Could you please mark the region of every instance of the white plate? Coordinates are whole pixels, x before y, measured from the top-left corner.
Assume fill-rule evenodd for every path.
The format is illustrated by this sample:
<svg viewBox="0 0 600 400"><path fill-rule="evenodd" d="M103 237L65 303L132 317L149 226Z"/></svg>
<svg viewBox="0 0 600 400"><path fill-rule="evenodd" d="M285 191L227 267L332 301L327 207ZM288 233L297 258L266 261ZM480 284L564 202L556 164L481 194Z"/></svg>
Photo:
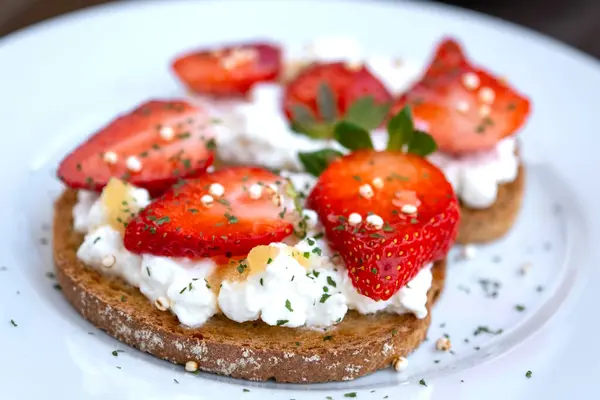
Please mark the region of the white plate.
<svg viewBox="0 0 600 400"><path fill-rule="evenodd" d="M3 222L0 266L0 391L2 398L125 399L203 399L228 398L259 399L343 399L345 393L356 393L357 399L462 399L597 398L596 379L600 374L595 281L600 283L600 213L597 206L600 190L596 176L600 163L597 151L597 91L600 86L600 68L594 60L548 39L497 20L450 8L418 3L290 1L263 1L179 1L114 4L79 12L24 30L0 41L0 120L2 124L0 216ZM177 52L198 45L252 37L269 37L297 47L318 36L335 33L355 36L373 53L398 55L421 61L428 57L435 43L447 33L462 40L472 58L507 77L533 100L533 115L522 136L529 177L525 205L517 226L505 240L479 249L475 260L452 263L445 294L434 311L430 337L412 357L406 374L384 371L350 382L305 386L237 381L209 374L189 375L183 369L127 347L99 331L81 318L65 301L46 273L52 270L48 226L51 220L52 202L62 188L53 177L57 161L80 140L115 114L149 97L183 96L183 91L168 71L168 62ZM435 352L434 341L445 333L450 334L455 354ZM473 334L479 325L503 330L503 334ZM493 292L495 280L501 282L496 298L487 297L482 278ZM523 277L517 272L524 262L532 263L530 273ZM111 354L116 348L125 350L116 357ZM527 308L520 313L514 306L522 304Z"/></svg>

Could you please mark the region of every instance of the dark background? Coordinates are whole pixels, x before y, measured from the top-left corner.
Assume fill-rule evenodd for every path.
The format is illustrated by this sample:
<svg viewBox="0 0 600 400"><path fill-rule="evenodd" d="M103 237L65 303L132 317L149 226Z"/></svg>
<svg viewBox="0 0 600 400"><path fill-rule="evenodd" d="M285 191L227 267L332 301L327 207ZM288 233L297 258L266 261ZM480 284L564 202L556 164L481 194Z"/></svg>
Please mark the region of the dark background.
<svg viewBox="0 0 600 400"><path fill-rule="evenodd" d="M600 0L445 0L440 2L458 5L502 18L534 29L572 45L600 59ZM91 5L107 2L111 0L0 0L0 37L20 28L51 17ZM294 1L292 0L278 0L282 1Z"/></svg>

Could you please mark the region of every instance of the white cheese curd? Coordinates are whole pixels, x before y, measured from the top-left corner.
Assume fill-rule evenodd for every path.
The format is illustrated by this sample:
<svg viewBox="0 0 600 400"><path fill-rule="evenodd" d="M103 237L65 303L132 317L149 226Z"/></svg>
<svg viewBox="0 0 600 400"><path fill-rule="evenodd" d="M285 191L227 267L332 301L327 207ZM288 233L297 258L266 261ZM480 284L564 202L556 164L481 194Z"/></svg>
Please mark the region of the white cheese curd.
<svg viewBox="0 0 600 400"><path fill-rule="evenodd" d="M317 180L317 178L310 174L302 172L292 172L284 170L280 172L280 175L285 178L288 178L296 190L298 192L302 194L306 197L310 192L315 185Z"/></svg>
<svg viewBox="0 0 600 400"><path fill-rule="evenodd" d="M74 229L80 233L86 233L95 228L108 223L106 220L107 211L100 195L92 191L79 190L77 196L78 200L74 207L72 212L74 220ZM136 207L140 209L146 207L150 202L150 197L148 191L144 189L131 186L129 193L135 203Z"/></svg>
<svg viewBox="0 0 600 400"><path fill-rule="evenodd" d="M429 156L429 160L443 171L448 181L452 184L457 195L467 206L480 209L489 207L497 200L498 185L514 181L518 175L519 161L518 157L515 153L517 143L515 138L509 137L498 142L495 148L491 150L454 157L440 152L435 153Z"/></svg>
<svg viewBox="0 0 600 400"><path fill-rule="evenodd" d="M208 282L208 278L216 267L215 263L209 259L195 261L183 258L160 257L151 255L143 255L141 262L141 278L139 286L141 292L153 302L158 300L166 303L182 324L191 327L199 327L217 312L217 306L216 297Z"/></svg>
<svg viewBox="0 0 600 400"><path fill-rule="evenodd" d="M427 293L432 283L431 265L422 268L412 280L387 300L383 301L376 301L369 298L358 293L352 284L351 280L345 273L342 291L346 296L348 307L357 311L362 314L367 314L382 311L399 314L412 313L419 319L427 317Z"/></svg>
<svg viewBox="0 0 600 400"><path fill-rule="evenodd" d="M99 195L95 192L83 190L79 190L77 194L77 202L72 211L74 222L74 230L80 233L87 233L90 225L90 217L92 217L90 211L99 198Z"/></svg>
<svg viewBox="0 0 600 400"><path fill-rule="evenodd" d="M140 274L141 257L130 252L124 248L123 239L120 233L109 225L103 225L91 231L85 236L84 241L79 248L77 252L77 257L87 265L104 274L110 276L117 276L122 278L128 283L133 286L138 286L140 282ZM109 264L105 260L113 260Z"/></svg>
<svg viewBox="0 0 600 400"><path fill-rule="evenodd" d="M370 71L380 80L393 95L398 95L409 89L421 76L424 70L424 64L412 61L401 61L388 56L374 56L366 59L365 63Z"/></svg>
<svg viewBox="0 0 600 400"><path fill-rule="evenodd" d="M336 285L341 285L336 274L323 268L312 269L306 270L289 252L281 251L263 271L250 276L247 280L239 282L223 281L218 299L220 309L229 318L238 322L250 321L260 319L270 325L278 326L295 327L303 326L322 327L330 326L342 320L347 310L345 296L328 283L328 279ZM287 245L274 243L269 246L281 247Z"/></svg>
<svg viewBox="0 0 600 400"><path fill-rule="evenodd" d="M346 152L340 145L333 141L317 140L304 135L293 132L289 127L289 123L281 109L283 90L278 84L268 83L254 85L250 95L252 102L240 102L218 126L216 138L218 155L220 159L238 164L256 164L275 169L287 169L295 171L301 170L302 166L298 158L298 152L310 152L329 147Z"/></svg>

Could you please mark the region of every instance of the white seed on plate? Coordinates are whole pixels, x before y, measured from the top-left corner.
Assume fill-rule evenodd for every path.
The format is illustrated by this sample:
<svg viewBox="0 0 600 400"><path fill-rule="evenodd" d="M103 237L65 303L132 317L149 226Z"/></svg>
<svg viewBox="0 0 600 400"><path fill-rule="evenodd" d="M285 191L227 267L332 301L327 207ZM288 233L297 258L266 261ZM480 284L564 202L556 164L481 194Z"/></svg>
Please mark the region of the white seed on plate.
<svg viewBox="0 0 600 400"><path fill-rule="evenodd" d="M225 190L223 186L221 184L217 183L212 183L209 188L209 192L212 196L216 197L220 197L223 196Z"/></svg>
<svg viewBox="0 0 600 400"><path fill-rule="evenodd" d="M494 102L495 98L496 95L494 90L488 87L483 87L479 92L479 98L482 102L487 104L491 104Z"/></svg>
<svg viewBox="0 0 600 400"><path fill-rule="evenodd" d="M198 363L195 361L190 361L187 361L185 365L185 370L188 372L196 372L198 369Z"/></svg>
<svg viewBox="0 0 600 400"><path fill-rule="evenodd" d="M102 259L102 263L103 267L108 268L110 268L114 266L116 262L116 257L113 255L108 255Z"/></svg>
<svg viewBox="0 0 600 400"><path fill-rule="evenodd" d="M262 195L262 186L256 183L251 185L248 191L250 199L256 199L254 200L260 199L260 198Z"/></svg>
<svg viewBox="0 0 600 400"><path fill-rule="evenodd" d="M141 171L142 167L142 164L140 160L135 156L129 156L126 160L126 168L132 172L137 172Z"/></svg>
<svg viewBox="0 0 600 400"><path fill-rule="evenodd" d="M175 132L173 128L169 126L162 126L159 131L160 137L164 140L169 141L173 140L174 136L175 136Z"/></svg>
<svg viewBox="0 0 600 400"><path fill-rule="evenodd" d="M373 197L374 193L372 188L370 184L364 184L360 186L359 191L360 196L364 198L369 199Z"/></svg>
<svg viewBox="0 0 600 400"><path fill-rule="evenodd" d="M360 214L356 213L352 213L349 215L348 222L351 226L354 226L359 224L362 222L362 218Z"/></svg>
<svg viewBox="0 0 600 400"><path fill-rule="evenodd" d="M200 200L205 207L209 207L213 205L214 199L211 195L206 194L202 196Z"/></svg>
<svg viewBox="0 0 600 400"><path fill-rule="evenodd" d="M490 115L491 111L491 109L489 105L483 104L479 109L479 113L481 117L486 117Z"/></svg>
<svg viewBox="0 0 600 400"><path fill-rule="evenodd" d="M520 267L520 273L521 275L525 275L528 274L532 267L532 263L528 262L524 262Z"/></svg>
<svg viewBox="0 0 600 400"><path fill-rule="evenodd" d="M472 72L467 72L469 73L465 73L462 77L462 82L465 87L470 90L474 90L478 88L480 84L480 80L478 76L474 73Z"/></svg>
<svg viewBox="0 0 600 400"><path fill-rule="evenodd" d="M437 350L444 351L449 351L451 348L451 342L449 338L445 337L442 337L437 340L436 345Z"/></svg>
<svg viewBox="0 0 600 400"><path fill-rule="evenodd" d="M415 205L409 204L404 204L401 208L401 212L405 214L413 214L417 212L417 208Z"/></svg>
<svg viewBox="0 0 600 400"><path fill-rule="evenodd" d="M372 184L375 188L379 189L383 188L384 184L384 182L381 177L377 177L373 179Z"/></svg>
<svg viewBox="0 0 600 400"><path fill-rule="evenodd" d="M111 164L116 164L116 163L118 160L118 155L113 151L108 151L104 153L103 159L106 163Z"/></svg>
<svg viewBox="0 0 600 400"><path fill-rule="evenodd" d="M398 372L402 372L406 370L408 366L408 359L405 357L400 357L393 361L393 366L394 370Z"/></svg>
<svg viewBox="0 0 600 400"><path fill-rule="evenodd" d="M165 311L169 309L169 300L163 297L158 297L155 301L154 303L155 307L161 311Z"/></svg>
<svg viewBox="0 0 600 400"><path fill-rule="evenodd" d="M370 214L372 215L367 216L366 221L368 225L376 229L380 229L383 227L384 223L383 219L380 216L375 214Z"/></svg>
<svg viewBox="0 0 600 400"><path fill-rule="evenodd" d="M468 112L468 111L470 107L468 102L464 100L463 100L456 102L456 110L459 112L464 114L464 113Z"/></svg>
<svg viewBox="0 0 600 400"><path fill-rule="evenodd" d="M461 257L466 260L471 260L475 258L476 254L476 248L475 246L471 244L466 244L468 245L464 245L461 249Z"/></svg>

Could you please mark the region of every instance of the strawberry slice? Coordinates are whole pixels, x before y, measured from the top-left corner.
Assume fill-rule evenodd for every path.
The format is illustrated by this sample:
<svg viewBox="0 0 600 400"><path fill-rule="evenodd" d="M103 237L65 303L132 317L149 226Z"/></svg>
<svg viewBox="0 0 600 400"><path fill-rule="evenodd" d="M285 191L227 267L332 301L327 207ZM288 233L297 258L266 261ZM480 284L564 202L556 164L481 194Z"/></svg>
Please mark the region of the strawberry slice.
<svg viewBox="0 0 600 400"><path fill-rule="evenodd" d="M172 67L176 74L190 90L200 94L206 94L218 96L234 96L245 95L253 85L259 82L268 82L277 80L281 69L281 49L273 44L263 43L246 43L248 44L232 45L218 49L205 49L182 55L173 62Z"/></svg>
<svg viewBox="0 0 600 400"><path fill-rule="evenodd" d="M154 100L145 103L127 114L118 117L91 137L63 159L58 170L58 177L72 188L100 191L107 184L111 177L116 177L148 190L153 196L162 193L180 179L202 173L212 164L214 144L208 116L204 111L183 101L176 100L172 101Z"/></svg>
<svg viewBox="0 0 600 400"><path fill-rule="evenodd" d="M501 139L515 133L524 123L529 115L530 104L528 99L514 90L504 81L495 77L487 71L471 65L457 42L451 39L445 39L438 47L434 57L423 78L397 100L392 108L392 115L407 105L411 106L415 124L432 135L437 143L440 150L457 154L490 149Z"/></svg>
<svg viewBox="0 0 600 400"><path fill-rule="evenodd" d="M307 199L307 206L317 212L326 230L327 237L331 245L344 259L351 279L358 292L375 300L386 300L412 279L423 266L431 262L445 257L456 237L459 218L458 202L450 185L441 171L424 159L416 155L390 151L378 152L370 150L359 150L335 161L321 175L316 186Z"/></svg>
<svg viewBox="0 0 600 400"><path fill-rule="evenodd" d="M294 115L294 108L299 105L304 106L311 112L317 121L328 120L328 116L322 114L318 99L320 87L324 84L328 86L334 98L334 110L337 116L342 116L355 101L365 96L371 96L377 105L386 104L392 100L391 95L380 81L364 66L355 68L344 63L339 62L323 64L316 63L306 68L291 82L287 85L284 96L284 112L291 122Z"/></svg>
<svg viewBox="0 0 600 400"><path fill-rule="evenodd" d="M148 253L161 256L179 257L244 256L254 247L280 241L292 233L294 212L292 207L285 207L283 195L286 190L287 181L265 169L254 167L231 167L178 184L143 210L127 226L124 238L125 248L136 253Z"/></svg>

